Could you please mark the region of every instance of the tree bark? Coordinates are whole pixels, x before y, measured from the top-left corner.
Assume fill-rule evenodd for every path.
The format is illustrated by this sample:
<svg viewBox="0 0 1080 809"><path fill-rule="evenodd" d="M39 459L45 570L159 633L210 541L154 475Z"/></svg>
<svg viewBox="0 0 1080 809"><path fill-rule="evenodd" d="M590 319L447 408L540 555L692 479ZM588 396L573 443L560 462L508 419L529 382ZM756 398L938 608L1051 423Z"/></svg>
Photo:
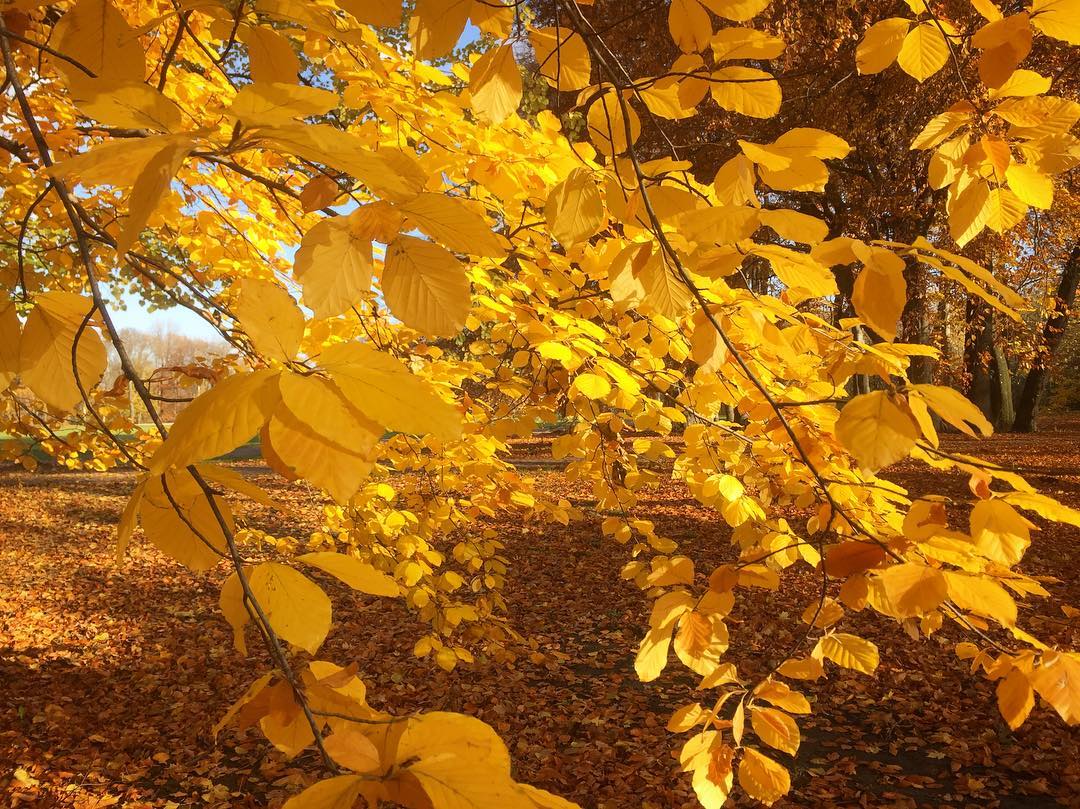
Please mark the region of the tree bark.
<svg viewBox="0 0 1080 809"><path fill-rule="evenodd" d="M966 309L968 330L965 339L965 363L969 378L967 397L981 410L988 420L994 421L994 413L990 369L993 341L993 315L990 309L969 296Z"/></svg>
<svg viewBox="0 0 1080 809"><path fill-rule="evenodd" d="M1037 428L1039 401L1046 387L1052 359L1062 339L1069 321L1070 311L1075 302L1080 274L1080 244L1073 249L1062 270L1053 308L1043 328L1041 347L1025 380L1018 404L1013 430L1019 432L1034 432Z"/></svg>
<svg viewBox="0 0 1080 809"><path fill-rule="evenodd" d="M1014 424L1016 416L1014 408L1013 397L1012 376L1005 353L999 345L995 343L992 347L992 360L991 373L992 389L991 393L994 429L999 432L1010 430Z"/></svg>
<svg viewBox="0 0 1080 809"><path fill-rule="evenodd" d="M907 299L901 319L901 333L905 342L920 345L932 345L931 321L927 293L927 276L924 265L908 256L904 274L907 287ZM934 382L935 359L927 356L916 356L911 358L908 377L911 382L926 384Z"/></svg>

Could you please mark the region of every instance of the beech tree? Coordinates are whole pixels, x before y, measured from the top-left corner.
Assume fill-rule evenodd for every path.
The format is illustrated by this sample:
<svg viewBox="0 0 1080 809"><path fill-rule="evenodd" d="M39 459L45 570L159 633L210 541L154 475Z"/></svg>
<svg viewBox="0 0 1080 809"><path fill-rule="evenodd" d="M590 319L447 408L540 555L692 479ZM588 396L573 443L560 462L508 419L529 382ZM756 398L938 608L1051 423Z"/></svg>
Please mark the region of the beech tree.
<svg viewBox="0 0 1080 809"><path fill-rule="evenodd" d="M1001 716L1019 728L1039 697L1071 725L1080 722L1080 654L1046 645L1024 628L1019 605L1050 593L1018 568L1036 527L1024 513L1080 527L1080 513L1039 492L1013 470L941 449L936 423L985 437L993 426L964 395L914 374L915 362L938 355L934 346L899 339L914 264L1007 321L1020 321L1026 299L964 250L982 235L1007 233L1054 204L1055 190L1080 160L1080 104L1053 93L1054 78L1028 66L1029 54L1080 45L1080 2L1051 0L1022 4L906 2L904 15L876 19L858 35L851 81L891 71L890 94L936 79L947 106L915 110L925 118L901 160L926 166L915 196L933 203L925 232L872 232L876 220L828 183L853 146L822 122L763 134L758 122L784 117L784 92L771 66L789 43L755 24L769 0L674 0L642 11L665 19L677 56L641 74L605 42L622 21L618 6L554 0L539 21L523 5L481 0L418 0L407 14L394 2L17 0L3 5L4 301L0 322L5 432L30 434L70 468L134 467L141 474L118 526L117 560L140 533L167 555L197 572L228 565L219 605L241 655L257 639L271 659L213 731L256 725L286 757L315 747L324 767L288 809L391 803L413 807L567 807L567 800L513 780L507 745L481 720L449 711L394 716L370 707L356 661L321 659L334 605L316 578L324 574L373 599L401 599L430 630L413 651L445 670L468 666L476 653L510 659L517 636L506 618L504 547L482 522L495 513L566 523L580 511L533 488L506 459L507 441L565 414L573 427L552 446L574 476L591 480L604 534L652 610L634 661L641 682L662 678L672 659L701 678L698 693L666 720L673 745L703 807L722 806L735 785L768 806L790 791L789 770L776 758L800 747L799 717L812 709L800 686L841 667L873 675L878 648L844 628L850 613L869 608L917 638L951 623L967 634L955 653L996 686ZM111 316L120 295L133 291L155 305L186 306L216 328L230 354L173 370L212 383L168 422ZM300 552L257 562L277 542L234 515L225 492L277 507L271 495L215 459L255 436L275 473L317 486L330 503ZM733 529L739 561L704 571L637 511L638 497L658 480L646 461L669 457L689 493ZM798 620L796 641L748 674L731 661L728 615L748 588L783 588L786 572L808 565L821 587ZM639 137L720 108L739 136L707 182L677 152L641 151ZM877 473L904 459L969 476L971 499L916 498ZM526 86L540 80L555 90L559 109L519 115ZM868 157L867 171L889 176L892 149ZM102 385L110 344L124 373ZM835 222L798 202L824 196ZM468 22L481 42L454 55ZM150 415L150 428L131 419L130 396ZM401 487L396 472L413 472L423 485ZM19 444L7 444L9 458L30 463Z"/></svg>

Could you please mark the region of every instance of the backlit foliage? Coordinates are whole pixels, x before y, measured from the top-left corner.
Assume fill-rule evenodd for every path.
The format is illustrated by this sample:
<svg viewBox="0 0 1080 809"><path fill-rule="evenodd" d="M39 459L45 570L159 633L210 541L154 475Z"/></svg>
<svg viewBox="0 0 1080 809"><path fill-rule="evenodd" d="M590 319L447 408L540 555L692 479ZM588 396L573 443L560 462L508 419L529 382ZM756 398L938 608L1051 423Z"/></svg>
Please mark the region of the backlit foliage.
<svg viewBox="0 0 1080 809"><path fill-rule="evenodd" d="M577 3L559 2L559 25L533 28L526 7L483 0L416 0L405 42L378 29L401 28L402 5L374 0L186 0L171 2L17 0L3 4L3 308L0 312L0 381L7 386L3 430L27 437L68 466L104 469L128 462L144 472L119 525L120 558L139 525L147 540L192 570L231 566L219 603L242 655L256 638L274 659L215 729L256 724L287 757L315 745L330 775L288 802L289 809L392 803L415 807L566 807L567 801L512 780L508 748L484 722L451 712L392 716L369 707L356 662L319 660L334 604L316 579L326 574L370 599L402 599L430 629L413 651L449 671L481 652L509 662L526 647L506 617L506 558L486 519L500 513L567 524L579 511L536 490L506 460L507 440L564 418L572 427L553 443L571 478L590 481L605 533L653 609L634 662L641 681L656 681L674 661L701 677L700 696L669 718L679 759L704 807L722 806L736 782L753 798L771 805L791 788L783 758L800 747L799 717L812 709L798 685L842 667L873 675L878 649L843 627L849 613L869 608L892 618L916 639L952 621L969 635L956 652L996 685L1002 716L1017 728L1040 697L1071 725L1080 722L1080 655L1046 646L1023 628L1023 602L1048 594L1039 581L1016 570L1036 528L1024 514L1080 525L1080 517L1008 470L940 450L936 424L986 436L992 429L979 410L950 388L907 382L910 360L934 349L895 342L909 262L920 262L1014 320L1025 301L959 250L986 228L1001 233L1054 200L1054 179L1080 162L1080 104L1052 95L1052 80L1022 67L1036 37L1080 43L1080 2L1043 0L1007 15L988 0L971 0L984 25L963 31L922 0L866 31L853 66L862 74L898 68L920 82L976 53L981 84L971 87L957 67L957 104L934 111L911 148L930 152L927 183L944 189L953 242L864 241L831 234L819 218L773 205L773 191L820 193L850 144L821 129L793 129L765 144L744 139L708 185L675 157L642 161L633 147L645 120L689 119L707 104L759 119L778 113L782 86L764 65L784 51L783 40L752 27L769 0L674 0L663 10L681 54L664 76L628 76ZM127 396L158 412L109 315L124 292L199 312L233 347L229 359L172 371L214 384L169 423L131 424ZM224 491L276 506L267 493L213 460L257 435L270 468L326 492L323 526L299 538L262 535L231 513ZM796 641L748 678L726 656L739 635L725 620L747 588L778 589L799 565L818 571L821 594L804 608ZM739 562L703 571L635 510L661 458L673 459L675 475L735 533ZM903 458L970 476L971 502L910 497L876 473ZM572 139L551 111L520 117L523 93L539 81L577 98ZM839 293L833 267L855 266L854 318L832 323L827 300ZM772 267L771 295L752 293L740 274L749 261ZM465 60L447 59L470 21L484 37ZM849 399L845 385L856 373L876 378L875 390ZM108 345L121 356L124 375L104 381ZM6 455L33 465L27 442L8 442ZM269 545L281 561L255 561Z"/></svg>

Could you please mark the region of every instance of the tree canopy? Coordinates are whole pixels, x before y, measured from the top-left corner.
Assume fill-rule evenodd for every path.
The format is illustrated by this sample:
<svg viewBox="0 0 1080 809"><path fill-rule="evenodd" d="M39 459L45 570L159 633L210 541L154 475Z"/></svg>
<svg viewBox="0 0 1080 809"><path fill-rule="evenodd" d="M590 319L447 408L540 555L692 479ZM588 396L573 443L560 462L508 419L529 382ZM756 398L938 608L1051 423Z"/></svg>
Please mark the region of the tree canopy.
<svg viewBox="0 0 1080 809"><path fill-rule="evenodd" d="M811 709L799 686L841 667L873 675L879 650L844 627L851 612L875 610L917 639L952 623L967 634L955 653L996 686L1001 715L1016 729L1040 698L1070 724L1080 723L1080 654L1048 646L1023 626L1024 602L1050 595L1040 580L1018 569L1039 518L1080 527L1080 513L1035 490L1018 472L940 448L940 430L987 436L994 426L970 399L918 369L941 352L905 323L917 278L1015 324L1037 307L1009 283L1053 265L1031 246L1045 237L1064 255L1075 245L1071 176L1080 159L1080 104L1065 95L1080 42L1080 3L1068 0L872 3L836 16L819 5L748 0L676 0L660 3L324 0L77 0L69 4L16 0L3 4L3 242L0 378L6 389L3 416L4 458L35 465L34 446L70 468L135 467L142 473L118 527L118 561L137 534L194 571L230 567L219 601L241 655L256 638L273 659L214 730L256 725L285 756L317 748L325 776L285 804L290 809L392 803L412 807L569 807L567 800L513 780L508 746L481 720L446 711L394 716L369 706L356 662L319 656L334 617L323 574L372 599L401 599L430 630L413 651L449 671L483 654L512 664L522 640L507 617L506 555L486 519L502 512L540 523L577 520L581 507L548 497L506 460L507 441L557 421L570 425L552 446L572 476L589 481L613 553L626 554L623 574L653 605L634 663L645 684L677 664L701 678L698 695L665 721L702 806L722 806L735 785L768 806L791 789L784 757L800 747L799 717ZM229 353L169 368L196 396L156 395L112 317L132 294L153 307L186 306L221 334ZM216 460L258 434L264 461L286 480L305 480L327 496L322 525L294 545L251 529L232 514L225 492L277 507L270 494ZM739 562L703 571L635 507L656 480L655 460L667 458L692 495L734 531ZM786 570L807 566L820 576L820 591L792 621L794 642L745 667L730 660L740 634L727 618L748 588L783 588ZM913 498L878 472L904 459L969 477L971 499ZM173 418L163 417L163 399L190 398ZM396 486L399 472L416 473L423 486ZM104 378L112 350L121 373Z"/></svg>

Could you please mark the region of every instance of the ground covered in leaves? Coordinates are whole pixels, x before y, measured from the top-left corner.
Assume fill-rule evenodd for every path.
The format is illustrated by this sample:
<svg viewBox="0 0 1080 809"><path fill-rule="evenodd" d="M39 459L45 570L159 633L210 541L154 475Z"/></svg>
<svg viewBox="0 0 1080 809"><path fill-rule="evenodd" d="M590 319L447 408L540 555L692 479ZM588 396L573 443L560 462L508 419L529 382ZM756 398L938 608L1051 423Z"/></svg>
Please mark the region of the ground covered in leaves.
<svg viewBox="0 0 1080 809"><path fill-rule="evenodd" d="M214 722L266 664L257 654L245 660L232 649L230 631L216 607L221 573L196 576L139 542L121 565L113 563L113 530L134 478L128 472L97 475L0 471L0 807L275 807L319 771L313 756L286 762L253 731L210 738ZM671 753L681 742L663 727L672 710L697 698L696 678L671 667L656 684L638 684L631 663L648 607L642 594L617 576L627 552L600 535L598 519L552 527L507 520L501 526L512 562L507 592L513 625L534 645L512 668L485 661L448 674L410 654L423 629L403 607L335 591L335 627L320 657L340 663L358 660L374 706L395 711L435 708L466 711L494 725L515 756L515 777L571 798L589 809L695 807L688 776L681 775ZM948 626L929 640L910 640L894 622L859 613L851 629L878 643L882 660L876 678L830 669L830 678L808 686L814 716L800 719L804 744L793 762L794 792L777 806L1020 807L1080 806L1080 735L1041 704L1016 734L997 716L992 685L970 674L951 650L962 634ZM1080 506L1080 422L1058 420L1037 436L1001 436L982 443L947 439L950 450L979 453L1020 469L1035 484L1073 506ZM815 576L787 577L780 592L754 591L732 617L732 646L744 674L764 670L791 641L803 607L815 596ZM1060 581L1048 584L1056 601L1021 605L1021 625L1058 644L1080 645L1080 627L1059 608L1062 603L1080 606L1080 534L1056 525L1038 533L1022 567ZM727 531L676 484L664 484L641 510L706 571L733 556ZM912 464L891 475L914 491L966 495L966 481L958 476L941 481ZM525 463L546 490L585 505L589 490L556 469ZM264 469L245 469L297 508L301 524L318 516L309 492L275 484ZM275 527L299 535L304 525ZM733 805L751 805L738 791ZM523 454L542 454L533 444Z"/></svg>

